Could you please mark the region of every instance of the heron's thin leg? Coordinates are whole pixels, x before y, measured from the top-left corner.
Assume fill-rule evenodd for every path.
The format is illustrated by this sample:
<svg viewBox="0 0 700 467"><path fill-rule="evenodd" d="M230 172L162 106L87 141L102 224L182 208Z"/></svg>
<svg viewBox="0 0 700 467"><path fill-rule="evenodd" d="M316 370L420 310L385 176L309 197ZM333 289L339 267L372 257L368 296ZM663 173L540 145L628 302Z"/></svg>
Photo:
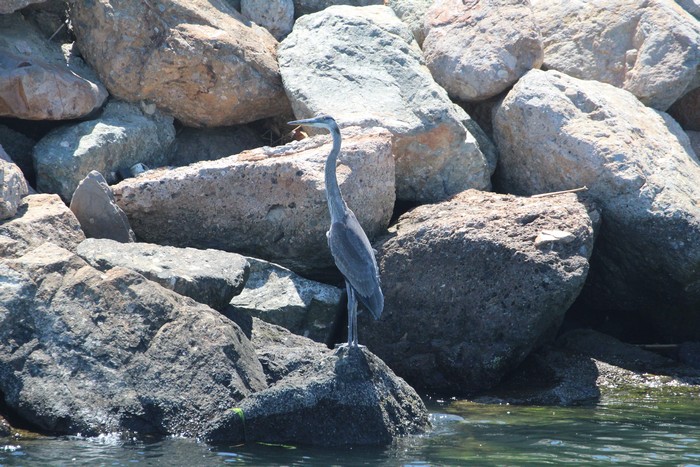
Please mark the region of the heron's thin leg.
<svg viewBox="0 0 700 467"><path fill-rule="evenodd" d="M357 345L357 328L356 330L357 322L356 316L357 314L357 301L354 290L350 284L346 281L346 285L348 296L348 346Z"/></svg>

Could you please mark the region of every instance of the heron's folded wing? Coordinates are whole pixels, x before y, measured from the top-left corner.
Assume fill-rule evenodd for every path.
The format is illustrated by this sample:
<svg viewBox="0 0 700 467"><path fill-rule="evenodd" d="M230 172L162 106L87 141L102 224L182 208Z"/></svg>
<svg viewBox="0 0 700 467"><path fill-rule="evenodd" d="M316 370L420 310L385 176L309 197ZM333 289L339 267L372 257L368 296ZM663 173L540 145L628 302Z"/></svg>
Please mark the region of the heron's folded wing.
<svg viewBox="0 0 700 467"><path fill-rule="evenodd" d="M336 222L332 224L328 235L330 249L339 270L360 295L367 297L372 296L379 287L378 269L372 248L366 235L353 215L345 218L345 222Z"/></svg>

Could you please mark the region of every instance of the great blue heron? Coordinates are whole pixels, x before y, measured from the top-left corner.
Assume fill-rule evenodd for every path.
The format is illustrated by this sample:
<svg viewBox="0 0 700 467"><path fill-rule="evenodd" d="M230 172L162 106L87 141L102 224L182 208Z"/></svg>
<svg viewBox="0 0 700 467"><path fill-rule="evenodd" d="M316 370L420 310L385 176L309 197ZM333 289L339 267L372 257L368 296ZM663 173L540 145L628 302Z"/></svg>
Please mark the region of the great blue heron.
<svg viewBox="0 0 700 467"><path fill-rule="evenodd" d="M374 252L366 235L353 212L349 209L342 196L336 177L336 164L341 145L341 135L338 125L332 117L324 115L313 118L288 122L292 125L302 125L327 129L332 136L333 144L331 151L325 163L325 175L326 195L330 213L331 223L327 236L329 246L337 267L345 278L348 297L348 346L357 346L357 312L358 300L372 315L375 319L379 319L383 309L384 299L380 286L379 274Z"/></svg>

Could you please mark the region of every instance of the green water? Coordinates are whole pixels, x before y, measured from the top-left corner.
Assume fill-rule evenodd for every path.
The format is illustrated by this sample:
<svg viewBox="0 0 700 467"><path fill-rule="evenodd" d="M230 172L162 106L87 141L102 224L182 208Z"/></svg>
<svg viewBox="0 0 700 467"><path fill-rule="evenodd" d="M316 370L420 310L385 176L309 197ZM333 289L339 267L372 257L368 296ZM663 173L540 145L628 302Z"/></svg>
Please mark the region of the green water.
<svg viewBox="0 0 700 467"><path fill-rule="evenodd" d="M141 441L124 441L113 435L89 439L76 437L29 440L3 440L0 449L0 465L86 465L123 466L146 465L192 466L237 465L381 465L386 466L501 465L663 465L700 466L700 390L685 391L675 394L671 390L658 395L628 394L606 399L594 405L578 407L532 407L476 404L464 401L429 401L435 430L427 435L402 439L390 447L328 449L254 444L242 446L212 446L185 439L168 439L150 443Z"/></svg>

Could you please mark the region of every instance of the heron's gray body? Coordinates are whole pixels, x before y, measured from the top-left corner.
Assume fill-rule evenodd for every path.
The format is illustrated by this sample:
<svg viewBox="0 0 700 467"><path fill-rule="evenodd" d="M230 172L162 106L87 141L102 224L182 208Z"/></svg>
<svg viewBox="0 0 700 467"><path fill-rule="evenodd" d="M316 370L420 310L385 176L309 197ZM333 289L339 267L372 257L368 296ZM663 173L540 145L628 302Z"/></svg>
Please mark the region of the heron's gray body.
<svg viewBox="0 0 700 467"><path fill-rule="evenodd" d="M369 240L353 212L349 208L342 197L336 176L336 166L341 144L341 135L336 122L330 116L320 116L310 119L295 121L288 123L320 127L328 129L333 137L333 147L325 163L325 175L326 193L331 219L331 225L327 235L329 247L337 267L345 278L348 295L348 345L357 345L357 305L358 301L369 311L375 319L379 319L383 310L384 298L381 290L377 263Z"/></svg>

